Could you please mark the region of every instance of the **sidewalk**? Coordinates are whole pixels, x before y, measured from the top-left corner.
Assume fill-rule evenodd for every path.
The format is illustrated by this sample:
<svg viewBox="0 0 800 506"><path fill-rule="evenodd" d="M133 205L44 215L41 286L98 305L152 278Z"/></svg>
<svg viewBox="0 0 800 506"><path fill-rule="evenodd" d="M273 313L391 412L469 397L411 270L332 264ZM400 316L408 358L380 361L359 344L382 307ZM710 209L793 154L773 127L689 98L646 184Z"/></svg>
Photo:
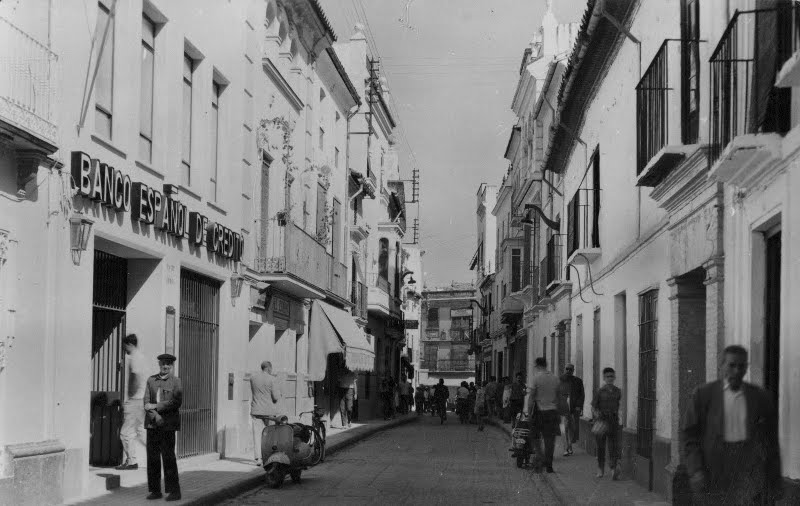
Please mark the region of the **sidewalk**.
<svg viewBox="0 0 800 506"><path fill-rule="evenodd" d="M182 500L173 504L186 505L213 504L229 498L265 483L263 469L255 466L252 460L238 458L224 459L214 458L214 455L182 460L178 462L182 495ZM124 473L110 468L106 473L120 475L122 482L121 487L90 497L85 497L70 504L95 505L137 505L154 504L144 498L148 495L146 480L146 469L141 469ZM326 440L326 458L347 447L378 432L417 420L414 413L388 421L378 419L360 423L353 423L350 429L329 429ZM313 473L313 468L307 472Z"/></svg>
<svg viewBox="0 0 800 506"><path fill-rule="evenodd" d="M545 473L541 474L564 504L609 505L664 506L671 504L662 497L646 490L631 479L623 475L617 482L612 480L609 471L603 479L596 479L597 463L595 457L588 454L577 445L573 445L574 455L563 458L563 437L557 437L554 455L554 474ZM489 423L498 427L510 436L511 426L493 418ZM510 457L508 465L512 465Z"/></svg>

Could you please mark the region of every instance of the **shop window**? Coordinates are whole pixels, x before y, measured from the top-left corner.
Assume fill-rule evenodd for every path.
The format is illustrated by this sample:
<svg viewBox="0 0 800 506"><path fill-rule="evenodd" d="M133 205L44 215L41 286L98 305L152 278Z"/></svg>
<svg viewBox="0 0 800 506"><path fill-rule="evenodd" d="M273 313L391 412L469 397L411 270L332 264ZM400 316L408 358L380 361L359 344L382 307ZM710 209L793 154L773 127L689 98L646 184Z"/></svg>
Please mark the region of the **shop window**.
<svg viewBox="0 0 800 506"><path fill-rule="evenodd" d="M98 6L98 14L96 32L101 36L105 35L105 44L97 44L98 49L103 48L98 64L95 91L95 129L98 134L108 139L112 139L113 97L115 35L114 20L111 16L109 8L101 2Z"/></svg>

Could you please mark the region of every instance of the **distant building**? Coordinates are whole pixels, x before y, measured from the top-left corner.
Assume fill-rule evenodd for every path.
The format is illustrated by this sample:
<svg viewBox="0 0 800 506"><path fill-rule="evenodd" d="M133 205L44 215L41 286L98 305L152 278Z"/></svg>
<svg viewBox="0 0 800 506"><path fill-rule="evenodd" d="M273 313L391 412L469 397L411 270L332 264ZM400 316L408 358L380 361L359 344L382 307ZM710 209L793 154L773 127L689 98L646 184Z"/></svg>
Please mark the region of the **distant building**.
<svg viewBox="0 0 800 506"><path fill-rule="evenodd" d="M419 377L419 384L432 385L439 382L440 377L452 389L456 387L463 381L471 382L475 380L475 371L476 355L471 351L473 331L479 319L479 312L474 303L476 291L473 284L465 284L448 287L427 289L422 291L421 354Z"/></svg>
<svg viewBox="0 0 800 506"><path fill-rule="evenodd" d="M475 277L476 295L483 307L477 327L473 344L476 351L476 378L481 381L495 374L493 363L495 352L493 348L491 336L493 332L497 330L496 325L492 318L495 309L494 286L496 262L496 218L491 212L496 203L497 186L483 183L479 187L477 194L476 220L477 224L477 248L470 262L470 270L475 270Z"/></svg>

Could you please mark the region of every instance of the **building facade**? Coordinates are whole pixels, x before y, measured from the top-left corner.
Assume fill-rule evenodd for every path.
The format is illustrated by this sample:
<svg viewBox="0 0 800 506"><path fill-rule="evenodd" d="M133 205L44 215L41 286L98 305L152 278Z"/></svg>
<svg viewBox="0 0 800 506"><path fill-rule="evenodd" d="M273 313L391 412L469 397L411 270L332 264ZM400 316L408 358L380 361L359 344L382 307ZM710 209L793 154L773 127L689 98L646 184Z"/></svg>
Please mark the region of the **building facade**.
<svg viewBox="0 0 800 506"><path fill-rule="evenodd" d="M472 284L454 284L452 286L439 288L425 288L422 292L421 309L422 313L421 330L421 357L419 375L419 384L434 386L441 378L450 390L450 398L455 399L455 390L462 381L475 382L476 356L472 348L473 331L479 321L479 312L476 308L475 290Z"/></svg>
<svg viewBox="0 0 800 506"><path fill-rule="evenodd" d="M206 454L251 455L249 374L265 359L272 362L284 387L283 409L292 419L320 404L331 424L338 413L337 373L345 367L363 374L375 370L374 346L352 314L347 216L351 178L346 162L350 117L362 100L333 47L336 37L315 0L212 3L103 0L92 5L35 3L0 7L3 76L0 86L0 192L0 378L0 503L58 504L106 488L105 478L90 472L90 467L116 465L121 457L118 435L127 369L120 338L134 332L155 374L157 354L172 353L185 388L177 450L180 459ZM90 28L83 36L70 28L88 23Z"/></svg>
<svg viewBox="0 0 800 506"><path fill-rule="evenodd" d="M494 353L492 336L496 330L492 316L494 312L494 279L496 264L495 258L496 248L496 218L491 212L496 203L497 186L483 183L479 187L476 198L477 202L476 214L477 222L477 248L470 263L470 269L475 271L475 284L482 309L473 344L477 354L476 361L476 380L481 381L486 380L495 373L493 365Z"/></svg>
<svg viewBox="0 0 800 506"><path fill-rule="evenodd" d="M348 157L351 177L356 183L351 186L349 211L353 217L350 242L352 263L357 272L353 278L358 285L361 294L366 294L366 313L361 319L376 353L375 374L367 374L359 378L359 415L378 416L381 412L379 389L384 375L398 380L412 371L410 361L401 361L405 344L402 305L404 257L402 243L406 230L406 217L404 184L400 179L400 168L393 135L396 122L386 102L389 92L382 74L379 61L370 55L363 25L356 25L348 43L337 45L336 49L348 74L354 83L358 83L358 92L363 105L355 111L350 122Z"/></svg>
<svg viewBox="0 0 800 506"><path fill-rule="evenodd" d="M552 110L556 113L543 146L542 178L563 195L561 210L543 214L556 222L564 240L558 246L571 291L568 318L563 332L567 343L563 355L573 361L589 392L596 390L603 367L614 366L623 395L623 468L643 485L676 501L684 491L681 419L696 385L719 378L720 354L727 344L742 344L751 352L748 380L772 391L778 410L783 473L787 480L797 480L796 433L789 425L798 397L785 367L795 351L787 338L792 318L786 311L798 284L791 267L792 236L785 218L791 210L790 194L793 182L795 113L792 99L795 51L789 26L795 8L787 2L695 2L688 0L643 5L638 2L588 2L577 41L566 59ZM549 361L562 365L558 340L542 347ZM594 453L594 440L585 438L586 448Z"/></svg>

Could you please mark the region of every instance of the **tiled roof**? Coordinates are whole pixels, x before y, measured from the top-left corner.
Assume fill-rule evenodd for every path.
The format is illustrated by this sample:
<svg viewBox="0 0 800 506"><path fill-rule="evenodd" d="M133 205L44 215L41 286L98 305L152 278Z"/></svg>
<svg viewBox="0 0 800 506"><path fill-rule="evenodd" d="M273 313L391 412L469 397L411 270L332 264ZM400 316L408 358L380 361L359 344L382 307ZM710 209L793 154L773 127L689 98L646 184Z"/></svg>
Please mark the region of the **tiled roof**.
<svg viewBox="0 0 800 506"><path fill-rule="evenodd" d="M361 105L361 100L357 90L356 89L344 67L336 52L332 47L328 47L326 51L330 58L333 64L346 86L349 92L357 105Z"/></svg>
<svg viewBox="0 0 800 506"><path fill-rule="evenodd" d="M332 39L335 42L337 39L332 27L329 22L321 6L317 0L310 0L311 5L319 19L321 20L326 32Z"/></svg>
<svg viewBox="0 0 800 506"><path fill-rule="evenodd" d="M559 90L557 119L560 124L564 125L573 132L579 132L592 98L592 90L604 77L604 72L607 66L614 57L615 48L624 36L609 20L602 16L601 11L614 18L623 25L627 25L635 9L640 0L588 0L577 38L567 64ZM543 169L559 173L563 172L575 143L571 133L564 128L554 128L551 134ZM593 16L598 18L594 25L592 21Z"/></svg>

